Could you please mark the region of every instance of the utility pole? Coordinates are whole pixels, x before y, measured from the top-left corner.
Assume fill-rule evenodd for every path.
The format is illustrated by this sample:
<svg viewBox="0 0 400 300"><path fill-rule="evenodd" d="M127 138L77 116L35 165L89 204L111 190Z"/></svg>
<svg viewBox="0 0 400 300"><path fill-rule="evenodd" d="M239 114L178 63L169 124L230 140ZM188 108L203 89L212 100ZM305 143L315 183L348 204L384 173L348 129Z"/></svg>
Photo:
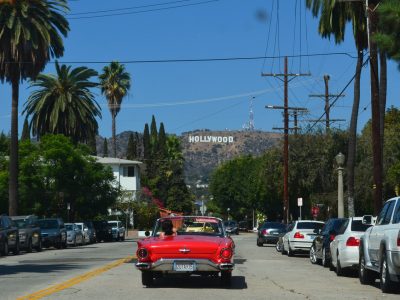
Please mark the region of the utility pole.
<svg viewBox="0 0 400 300"><path fill-rule="evenodd" d="M283 77L284 87L284 104L283 108L284 114L284 147L283 151L284 155L283 159L284 161L284 181L283 202L284 206L283 208L283 212L285 223L289 223L289 204L288 181L288 177L289 169L288 165L289 157L288 153L289 151L288 139L289 131L289 117L288 94L288 83L296 77L301 76L310 76L310 74L294 74L288 73L288 60L287 55L284 60L284 74L270 74L262 73L261 76L271 76L276 78ZM288 78L291 77L291 79Z"/></svg>
<svg viewBox="0 0 400 300"><path fill-rule="evenodd" d="M308 96L311 97L316 97L321 98L325 100L325 109L324 107L325 115L325 123L326 133L328 133L330 129L330 122L331 124L330 115L330 100L333 98L343 97L346 95L341 95L329 94L329 84L330 76L328 75L324 75L325 90L325 94L312 94Z"/></svg>

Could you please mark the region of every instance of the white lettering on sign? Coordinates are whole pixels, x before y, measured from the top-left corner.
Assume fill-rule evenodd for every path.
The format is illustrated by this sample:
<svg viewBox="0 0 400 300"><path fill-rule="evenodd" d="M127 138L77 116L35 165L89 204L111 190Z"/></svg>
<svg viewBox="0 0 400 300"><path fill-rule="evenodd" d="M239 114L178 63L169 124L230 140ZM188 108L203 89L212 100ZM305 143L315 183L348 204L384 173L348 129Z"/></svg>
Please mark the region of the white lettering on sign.
<svg viewBox="0 0 400 300"><path fill-rule="evenodd" d="M234 137L232 136L189 136L189 143L234 143Z"/></svg>

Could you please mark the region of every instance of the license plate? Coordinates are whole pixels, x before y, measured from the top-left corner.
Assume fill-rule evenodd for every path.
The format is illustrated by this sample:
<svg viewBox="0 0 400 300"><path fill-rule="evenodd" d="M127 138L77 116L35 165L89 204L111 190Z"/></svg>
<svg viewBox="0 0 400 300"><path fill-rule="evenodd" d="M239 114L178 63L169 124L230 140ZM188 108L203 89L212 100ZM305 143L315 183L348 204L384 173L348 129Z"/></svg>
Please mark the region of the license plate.
<svg viewBox="0 0 400 300"><path fill-rule="evenodd" d="M315 236L309 236L310 241L311 240L314 240Z"/></svg>
<svg viewBox="0 0 400 300"><path fill-rule="evenodd" d="M191 272L195 271L195 263L193 262L181 262L175 261L173 267L174 271L183 272Z"/></svg>

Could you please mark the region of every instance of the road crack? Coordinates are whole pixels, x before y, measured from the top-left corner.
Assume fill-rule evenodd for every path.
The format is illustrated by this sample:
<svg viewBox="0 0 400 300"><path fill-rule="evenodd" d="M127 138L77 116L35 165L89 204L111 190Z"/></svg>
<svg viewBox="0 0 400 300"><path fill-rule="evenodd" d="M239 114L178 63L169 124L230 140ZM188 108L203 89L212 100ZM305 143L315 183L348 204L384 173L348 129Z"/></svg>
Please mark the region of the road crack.
<svg viewBox="0 0 400 300"><path fill-rule="evenodd" d="M294 289L289 289L285 287L282 285L278 284L278 283L267 276L266 279L267 280L268 280L273 284L282 290L290 293L299 295L305 297L305 299L311 299L311 297L307 295L297 291Z"/></svg>

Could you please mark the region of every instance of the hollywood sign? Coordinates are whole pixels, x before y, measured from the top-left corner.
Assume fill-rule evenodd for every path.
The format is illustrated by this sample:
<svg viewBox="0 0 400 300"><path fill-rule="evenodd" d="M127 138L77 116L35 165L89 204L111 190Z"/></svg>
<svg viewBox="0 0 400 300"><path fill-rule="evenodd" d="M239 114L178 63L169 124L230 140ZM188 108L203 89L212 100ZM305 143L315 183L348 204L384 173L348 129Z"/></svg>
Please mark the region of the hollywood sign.
<svg viewBox="0 0 400 300"><path fill-rule="evenodd" d="M234 141L234 137L232 136L189 136L189 143L233 143Z"/></svg>

